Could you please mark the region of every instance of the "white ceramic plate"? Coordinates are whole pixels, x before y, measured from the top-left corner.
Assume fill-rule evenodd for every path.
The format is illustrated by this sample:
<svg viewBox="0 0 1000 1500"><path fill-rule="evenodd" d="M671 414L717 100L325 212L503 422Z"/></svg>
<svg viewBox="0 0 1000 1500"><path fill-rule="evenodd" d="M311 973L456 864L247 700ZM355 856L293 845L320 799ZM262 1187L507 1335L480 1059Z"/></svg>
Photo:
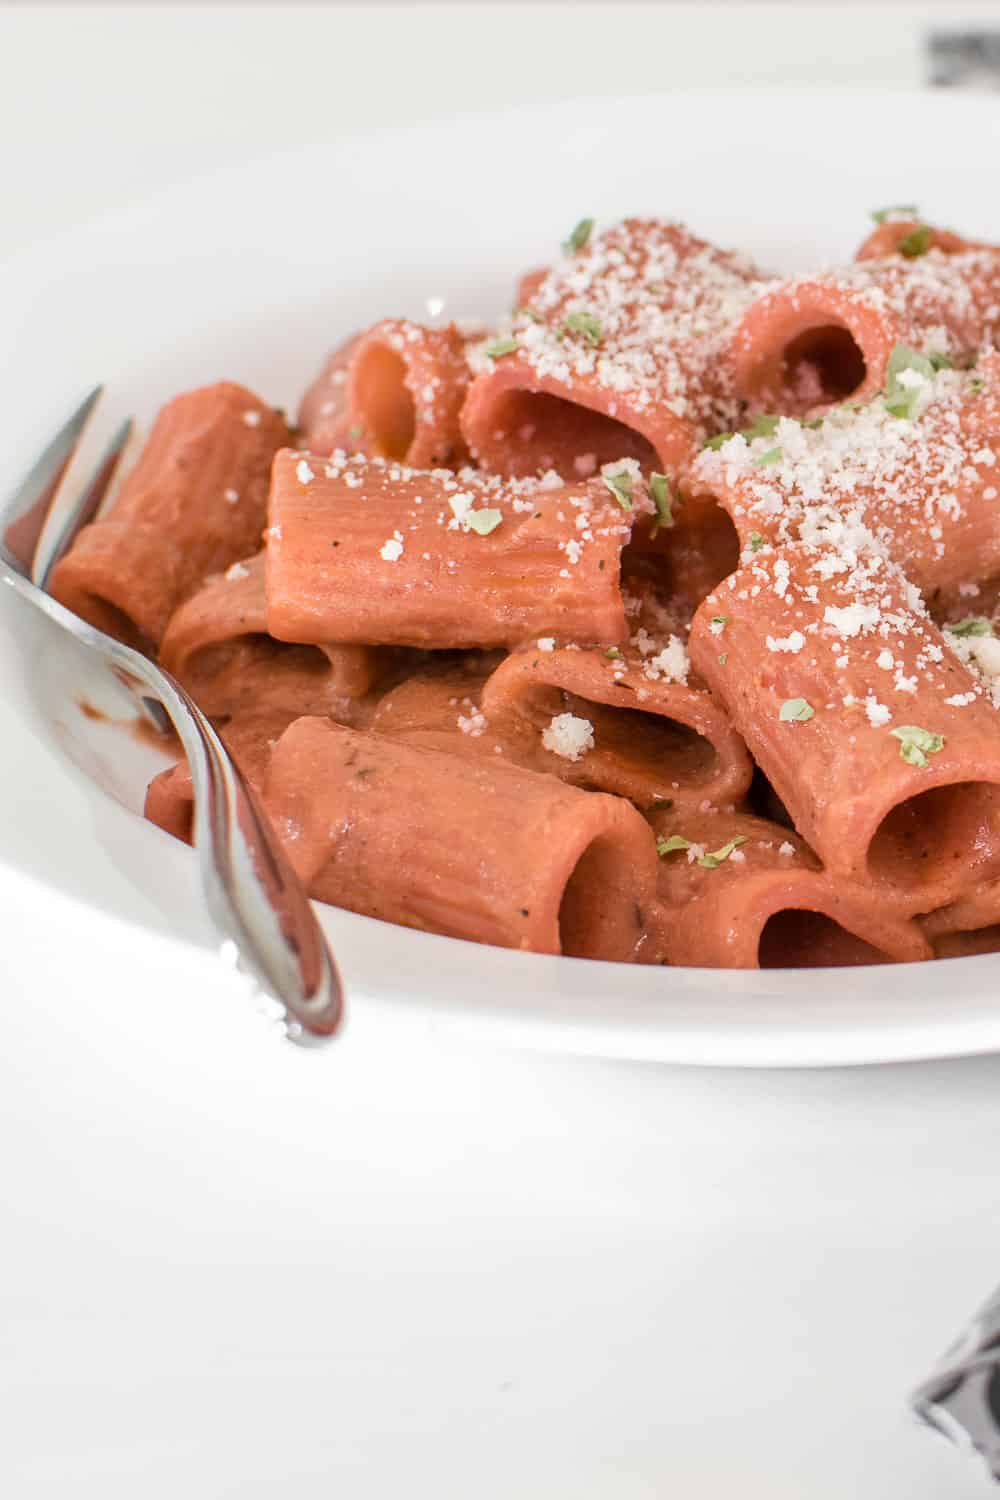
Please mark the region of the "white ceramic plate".
<svg viewBox="0 0 1000 1500"><path fill-rule="evenodd" d="M645 212L682 218L709 238L746 248L763 263L790 269L848 255L866 231L868 209L902 201L980 237L1000 239L1000 204L984 191L1000 154L1000 111L991 97L726 92L593 100L388 132L279 155L173 189L8 264L0 275L0 483L12 483L59 420L97 378L108 383L104 425L132 410L146 423L162 401L181 389L229 376L291 406L328 347L351 330L386 314L427 316L427 298L445 298L445 317L495 313L509 304L515 273L549 257L577 218ZM491 1027L503 1037L570 1051L732 1065L802 1065L959 1055L1000 1046L1000 956L880 969L767 973L633 968L525 955L448 941L321 907L343 966L355 1012L403 1012ZM85 717L79 699L122 714L83 652L6 593L0 600L0 784L19 789L0 815L0 859L108 917L192 943L206 941L191 853L137 816L146 780L163 762L119 730Z"/></svg>

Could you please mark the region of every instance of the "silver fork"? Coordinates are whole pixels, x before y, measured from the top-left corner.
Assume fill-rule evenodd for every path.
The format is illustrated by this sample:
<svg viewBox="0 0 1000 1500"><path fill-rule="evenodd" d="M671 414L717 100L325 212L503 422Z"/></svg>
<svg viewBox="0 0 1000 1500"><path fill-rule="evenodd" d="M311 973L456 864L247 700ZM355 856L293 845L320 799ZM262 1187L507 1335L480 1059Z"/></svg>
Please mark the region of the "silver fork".
<svg viewBox="0 0 1000 1500"><path fill-rule="evenodd" d="M266 994L283 1007L285 1035L299 1043L328 1040L342 1019L343 995L338 969L301 883L288 862L268 822L211 724L177 681L150 660L79 618L44 591L52 570L82 528L95 515L109 487L131 430L130 420L118 431L42 557L39 545L54 500L103 388L97 387L74 412L0 511L0 580L91 649L132 692L142 713L160 729L172 722L190 764L195 800L194 839L208 909L223 940L220 953L248 973Z"/></svg>

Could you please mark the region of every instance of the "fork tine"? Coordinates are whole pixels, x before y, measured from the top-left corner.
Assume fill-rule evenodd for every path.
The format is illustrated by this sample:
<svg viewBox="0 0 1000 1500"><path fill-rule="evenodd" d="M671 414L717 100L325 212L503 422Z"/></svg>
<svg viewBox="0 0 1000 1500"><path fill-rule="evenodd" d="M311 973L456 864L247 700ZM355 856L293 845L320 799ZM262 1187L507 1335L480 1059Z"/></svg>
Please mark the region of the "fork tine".
<svg viewBox="0 0 1000 1500"><path fill-rule="evenodd" d="M133 420L130 416L122 424L104 451L92 477L60 522L54 541L41 549L35 559L34 578L39 587L45 589L55 565L70 548L81 530L94 518L113 480L119 463L133 431Z"/></svg>
<svg viewBox="0 0 1000 1500"><path fill-rule="evenodd" d="M103 391L103 385L97 385L60 429L0 510L0 546L10 562L25 576L29 574L32 561L50 506L94 408Z"/></svg>

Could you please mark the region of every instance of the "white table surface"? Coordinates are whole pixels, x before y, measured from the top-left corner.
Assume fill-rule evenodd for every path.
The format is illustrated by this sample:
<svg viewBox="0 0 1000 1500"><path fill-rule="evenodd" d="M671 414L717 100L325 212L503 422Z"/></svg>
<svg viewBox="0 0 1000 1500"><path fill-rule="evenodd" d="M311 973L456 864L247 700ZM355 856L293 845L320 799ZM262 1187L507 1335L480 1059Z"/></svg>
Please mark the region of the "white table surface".
<svg viewBox="0 0 1000 1500"><path fill-rule="evenodd" d="M1000 1124L1000 1060L821 1074L725 1073L511 1055L423 1027L392 1036L360 1014L340 1047L319 1057L283 1051L204 955L174 952L39 892L1 867L3 1045L0 1049L0 1489L15 1500L95 1493L107 1500L331 1495L543 1500L717 1500L926 1500L988 1493L978 1466L909 1422L902 1396L1000 1275L1000 1208L995 1143ZM0 256L145 189L270 148L378 123L538 97L727 80L911 85L922 78L919 27L942 7L495 6L0 7ZM250 1036L223 1067L191 1038L158 1037L150 1018L179 991L203 998L210 1027L246 1027ZM965 5L962 19L996 15L995 6Z"/></svg>

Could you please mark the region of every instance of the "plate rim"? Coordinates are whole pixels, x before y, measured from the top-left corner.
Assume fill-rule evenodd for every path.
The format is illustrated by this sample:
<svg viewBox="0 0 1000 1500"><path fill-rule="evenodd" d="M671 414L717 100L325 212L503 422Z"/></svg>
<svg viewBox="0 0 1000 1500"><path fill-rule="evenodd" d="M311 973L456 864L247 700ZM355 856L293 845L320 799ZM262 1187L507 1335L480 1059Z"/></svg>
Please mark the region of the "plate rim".
<svg viewBox="0 0 1000 1500"><path fill-rule="evenodd" d="M737 1025L723 1038L713 1030L679 1026L668 1012L652 1027L648 1017L527 1015L489 1006L462 1011L450 998L418 992L409 997L369 991L364 981L350 983L349 987L364 1003L393 1016L405 1010L548 1051L720 1066L797 1067L892 1062L988 1053L1000 1049L1000 1011L967 1003L963 1020L945 1011L918 1021L822 1023L813 1018L777 1019L751 1035ZM98 233L139 233L148 219L223 182L231 186L288 162L383 149L403 137L446 133L461 127L489 133L514 120L565 120L623 101L634 113L653 108L683 109L685 101L741 101L815 99L816 90L797 86L757 88L748 84L739 88L688 89L618 98L612 94L520 104L507 109L473 110L397 125L368 127L331 138L259 153L246 160L210 168L129 198L128 202L19 249L0 261L0 291L27 275L37 277L43 266ZM822 91L828 104L834 99L911 103L954 116L996 111L996 95L983 91L954 92L833 86ZM677 969L666 970L699 990L708 974L717 988L738 997L743 976L761 971ZM400 946L448 944L480 957L510 952L392 927ZM998 971L1000 956L982 955L945 961L946 972L966 976L974 987L981 975ZM57 894L86 908L93 918L160 937L139 921L60 890ZM319 906L327 929L367 923L384 936L388 924ZM43 891L55 888L15 863L6 846L0 846L0 864ZM621 975L639 975L643 970L624 965L602 965L610 989ZM163 941L186 948L202 946L191 933L182 931ZM0 743L6 721L16 712L7 698L0 700ZM785 984L771 978L765 987L782 1001ZM549 959L569 972L585 960ZM877 975L886 971L873 967L836 973ZM793 981L817 970L788 971L782 978ZM928 965L893 965L900 976ZM518 960L534 964L541 956L516 954ZM0 662L10 643L0 632ZM165 841L162 831L147 827L143 831ZM176 850L193 866L190 851Z"/></svg>

